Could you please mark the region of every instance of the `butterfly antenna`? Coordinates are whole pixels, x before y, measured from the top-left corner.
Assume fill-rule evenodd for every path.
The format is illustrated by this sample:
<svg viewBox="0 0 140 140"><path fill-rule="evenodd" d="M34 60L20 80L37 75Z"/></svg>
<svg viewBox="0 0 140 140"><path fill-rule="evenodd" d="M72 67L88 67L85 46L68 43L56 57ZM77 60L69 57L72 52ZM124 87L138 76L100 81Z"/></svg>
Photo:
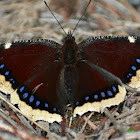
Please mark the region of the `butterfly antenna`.
<svg viewBox="0 0 140 140"><path fill-rule="evenodd" d="M79 23L83 17L88 7L91 2L91 0L89 0L89 1L82 15L76 25L72 33L72 36L74 32L79 24Z"/></svg>
<svg viewBox="0 0 140 140"><path fill-rule="evenodd" d="M63 30L67 37L67 34L61 24L52 11L46 1L44 1L45 4L53 16L56 20L60 26L62 30Z"/></svg>

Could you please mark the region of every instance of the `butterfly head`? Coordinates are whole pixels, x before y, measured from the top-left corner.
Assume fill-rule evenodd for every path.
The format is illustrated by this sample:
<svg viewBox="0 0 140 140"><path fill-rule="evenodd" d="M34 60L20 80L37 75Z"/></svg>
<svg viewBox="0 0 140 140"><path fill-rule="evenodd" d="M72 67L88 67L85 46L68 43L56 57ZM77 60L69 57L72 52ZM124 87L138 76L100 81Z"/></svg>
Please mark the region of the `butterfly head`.
<svg viewBox="0 0 140 140"><path fill-rule="evenodd" d="M70 30L64 39L64 42L69 41L75 41L75 37L73 36L71 31Z"/></svg>

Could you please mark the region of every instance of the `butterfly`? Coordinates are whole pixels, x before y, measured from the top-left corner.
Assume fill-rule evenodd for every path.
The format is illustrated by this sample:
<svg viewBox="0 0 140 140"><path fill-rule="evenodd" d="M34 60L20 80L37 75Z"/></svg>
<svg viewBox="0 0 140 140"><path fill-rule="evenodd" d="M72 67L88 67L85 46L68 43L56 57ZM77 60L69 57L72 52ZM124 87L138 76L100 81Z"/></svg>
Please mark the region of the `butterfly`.
<svg viewBox="0 0 140 140"><path fill-rule="evenodd" d="M12 102L15 106L17 103L19 109L33 120L44 120L50 122L55 122L53 121L61 122L67 108L68 103L72 106L74 115L83 115L85 112L92 111L100 112L106 107L120 104L124 100L126 93L126 89L124 84L126 84L133 88L138 88L140 85L139 75L140 77L140 38L128 37L114 37L110 36L102 37L92 37L87 39L79 44L76 43L74 38L70 31L65 38L65 43L61 45L53 41L40 39L38 40L32 40L0 44L0 91L10 95L11 104Z"/></svg>
<svg viewBox="0 0 140 140"><path fill-rule="evenodd" d="M7 42L0 45L0 92L10 95L10 99L11 103L18 106L21 111L34 121L41 120L47 121L51 123L56 121L61 122L69 104L72 107L74 116L83 114L89 111L101 112L104 108L117 105L124 101L127 88L123 85L125 84L133 88L138 88L140 85L140 37L123 37L115 36L117 37L110 36L92 37L85 40L78 44L76 42L72 32L68 32L64 40L64 44L59 44L53 41L45 39L27 40L28 41Z"/></svg>

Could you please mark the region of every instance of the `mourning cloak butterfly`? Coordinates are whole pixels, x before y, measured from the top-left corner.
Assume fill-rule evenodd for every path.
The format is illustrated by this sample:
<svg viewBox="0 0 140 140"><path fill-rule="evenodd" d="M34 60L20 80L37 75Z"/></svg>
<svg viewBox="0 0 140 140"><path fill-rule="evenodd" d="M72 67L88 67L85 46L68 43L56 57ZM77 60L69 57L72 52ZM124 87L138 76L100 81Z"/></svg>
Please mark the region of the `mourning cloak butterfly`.
<svg viewBox="0 0 140 140"><path fill-rule="evenodd" d="M82 115L86 112L91 111L99 112L107 107L120 104L124 99L126 94L126 90L123 83L127 84L131 87L136 88L140 87L140 38L128 37L91 37L79 44L76 44L75 39L70 32L65 39L65 43L61 45L53 41L40 39L41 40L32 40L9 43L1 44L0 47L0 91L6 94L10 94L11 103L18 105L19 109L34 121L43 120L50 122L54 122L55 121L60 122L65 113L68 103L72 106L74 115Z"/></svg>
<svg viewBox="0 0 140 140"><path fill-rule="evenodd" d="M34 121L41 120L52 122L56 121L61 122L69 103L73 109L73 114L83 115L85 113L89 111L101 112L104 108L119 104L124 100L126 93L126 89L123 84L127 84L133 88L138 88L140 85L140 38L130 37L113 37L109 36L105 37L92 37L87 39L78 45L70 31L65 38L64 44L61 45L53 41L40 39L1 44L0 47L0 91L6 94L10 94L10 100L14 105L18 105L18 108L27 116ZM45 1L44 1L47 7L49 8Z"/></svg>

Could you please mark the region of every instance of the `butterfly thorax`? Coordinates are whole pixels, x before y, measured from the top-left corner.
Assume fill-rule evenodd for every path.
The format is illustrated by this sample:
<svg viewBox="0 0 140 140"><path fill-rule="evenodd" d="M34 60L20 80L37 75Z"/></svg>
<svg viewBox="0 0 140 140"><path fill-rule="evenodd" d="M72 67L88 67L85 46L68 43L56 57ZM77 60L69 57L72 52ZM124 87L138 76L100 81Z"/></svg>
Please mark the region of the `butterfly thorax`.
<svg viewBox="0 0 140 140"><path fill-rule="evenodd" d="M69 33L65 39L65 42L63 46L62 45L63 57L63 61L65 65L74 64L76 63L77 57L77 52L78 48L77 50L78 47L75 41L75 38L70 34Z"/></svg>

